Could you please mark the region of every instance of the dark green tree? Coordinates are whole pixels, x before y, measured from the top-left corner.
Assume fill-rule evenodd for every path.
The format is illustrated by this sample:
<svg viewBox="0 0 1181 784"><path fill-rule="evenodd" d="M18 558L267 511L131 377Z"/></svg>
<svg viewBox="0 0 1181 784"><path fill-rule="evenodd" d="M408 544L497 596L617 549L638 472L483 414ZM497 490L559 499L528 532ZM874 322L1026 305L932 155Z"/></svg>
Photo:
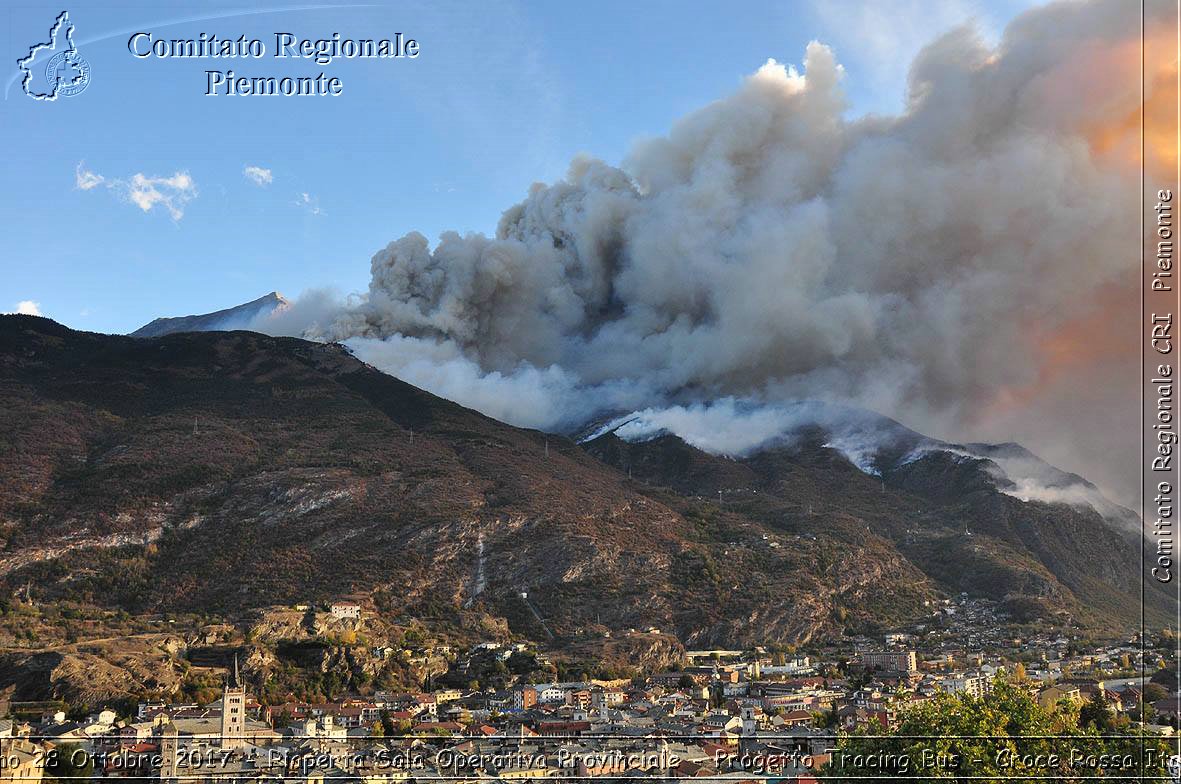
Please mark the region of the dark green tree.
<svg viewBox="0 0 1181 784"><path fill-rule="evenodd" d="M50 750L45 756L45 765L42 779L46 782L89 779L94 774L94 759L84 748L77 744L62 744Z"/></svg>
<svg viewBox="0 0 1181 784"><path fill-rule="evenodd" d="M1096 690L1080 709L1079 714L1079 725L1084 728L1092 728L1101 733L1110 731L1114 724L1114 717L1111 709L1101 691Z"/></svg>

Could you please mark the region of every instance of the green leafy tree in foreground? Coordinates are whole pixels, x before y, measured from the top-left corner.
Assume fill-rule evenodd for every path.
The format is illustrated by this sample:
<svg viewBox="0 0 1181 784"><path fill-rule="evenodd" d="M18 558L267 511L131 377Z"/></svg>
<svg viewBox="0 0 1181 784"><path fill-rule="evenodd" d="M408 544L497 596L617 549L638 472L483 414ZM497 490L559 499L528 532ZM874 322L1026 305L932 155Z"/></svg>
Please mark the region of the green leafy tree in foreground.
<svg viewBox="0 0 1181 784"><path fill-rule="evenodd" d="M89 779L94 773L93 756L78 744L62 744L48 751L44 756L45 764L42 781L47 783L54 782L64 782L74 780L79 781Z"/></svg>
<svg viewBox="0 0 1181 784"><path fill-rule="evenodd" d="M998 680L992 694L977 698L966 694L940 694L924 702L903 708L893 731L883 732L880 726L840 738L831 759L821 773L826 780L855 782L869 777L907 781L959 780L1004 783L1025 780L1080 782L1101 778L1111 781L1160 781L1165 775L1165 765L1169 751L1161 737L1141 734L1136 729L1098 730L1094 723L1080 725L1078 707L1067 705L1044 709L1026 690L1014 684Z"/></svg>

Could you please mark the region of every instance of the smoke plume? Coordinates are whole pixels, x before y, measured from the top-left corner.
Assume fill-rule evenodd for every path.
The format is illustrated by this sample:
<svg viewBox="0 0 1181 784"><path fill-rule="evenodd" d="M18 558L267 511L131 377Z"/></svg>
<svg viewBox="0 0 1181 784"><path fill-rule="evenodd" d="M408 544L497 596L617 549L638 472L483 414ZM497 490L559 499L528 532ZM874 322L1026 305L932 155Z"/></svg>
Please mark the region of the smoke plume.
<svg viewBox="0 0 1181 784"><path fill-rule="evenodd" d="M504 212L495 235L444 233L434 246L420 233L407 234L373 255L370 289L349 302L311 296L261 328L347 342L360 357L404 379L513 423L551 429L571 428L604 413L693 404L730 396L767 404L818 398L873 409L936 437L1014 439L1128 498L1135 492L1131 458L1135 444L1137 127L1126 120L1139 112L1139 15L1117 0L1049 5L1017 17L994 48L969 27L952 30L926 47L911 64L906 109L899 115L850 118L835 53L819 42L808 45L801 72L770 60L731 94L679 120L664 137L641 142L621 167L579 156L560 183L533 186L525 200ZM1104 416L1080 418L1069 397L1086 389L1081 407Z"/></svg>

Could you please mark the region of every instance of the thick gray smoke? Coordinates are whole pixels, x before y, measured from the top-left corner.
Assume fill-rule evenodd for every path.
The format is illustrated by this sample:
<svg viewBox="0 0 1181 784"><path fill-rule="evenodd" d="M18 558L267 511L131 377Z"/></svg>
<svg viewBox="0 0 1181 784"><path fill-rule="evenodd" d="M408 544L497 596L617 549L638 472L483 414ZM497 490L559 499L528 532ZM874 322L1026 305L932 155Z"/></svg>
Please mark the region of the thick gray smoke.
<svg viewBox="0 0 1181 784"><path fill-rule="evenodd" d="M907 108L900 116L849 119L835 53L818 42L808 46L802 72L769 61L729 96L682 119L664 137L640 143L622 167L579 156L562 182L534 186L524 201L504 212L495 236L444 234L435 246L417 232L396 240L373 256L370 290L349 304L310 296L260 328L347 342L362 358L404 379L513 423L552 429L572 427L606 411L692 403L728 396L769 403L807 398L841 401L882 412L926 433L959 441L986 437L1018 440L1128 497L1135 488L1110 468L1120 447L1134 447L1135 388L1111 375L1121 356L1135 358L1135 331L1104 341L1061 342L1060 330L1081 334L1122 306L1121 291L1135 286L1136 170L1113 130L1140 105L1137 74L1113 58L1139 35L1139 17L1118 0L1053 5L1024 14L992 49L970 28L953 30L924 49L911 67ZM1082 383L1105 420L1080 422L1045 397ZM1056 426L1026 430L1050 414Z"/></svg>

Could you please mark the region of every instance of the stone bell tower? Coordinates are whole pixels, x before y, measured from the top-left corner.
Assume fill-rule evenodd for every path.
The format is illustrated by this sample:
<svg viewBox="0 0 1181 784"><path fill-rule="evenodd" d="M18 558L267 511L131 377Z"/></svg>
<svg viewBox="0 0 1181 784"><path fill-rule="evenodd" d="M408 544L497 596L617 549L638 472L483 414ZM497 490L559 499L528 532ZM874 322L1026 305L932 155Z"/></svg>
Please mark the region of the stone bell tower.
<svg viewBox="0 0 1181 784"><path fill-rule="evenodd" d="M239 674L237 657L235 654L232 676L227 682L223 692L221 722L220 747L224 749L235 749L244 747L245 741L246 691Z"/></svg>
<svg viewBox="0 0 1181 784"><path fill-rule="evenodd" d="M160 784L177 784L178 739L177 726L168 720L160 729L160 758L161 762L159 776Z"/></svg>

